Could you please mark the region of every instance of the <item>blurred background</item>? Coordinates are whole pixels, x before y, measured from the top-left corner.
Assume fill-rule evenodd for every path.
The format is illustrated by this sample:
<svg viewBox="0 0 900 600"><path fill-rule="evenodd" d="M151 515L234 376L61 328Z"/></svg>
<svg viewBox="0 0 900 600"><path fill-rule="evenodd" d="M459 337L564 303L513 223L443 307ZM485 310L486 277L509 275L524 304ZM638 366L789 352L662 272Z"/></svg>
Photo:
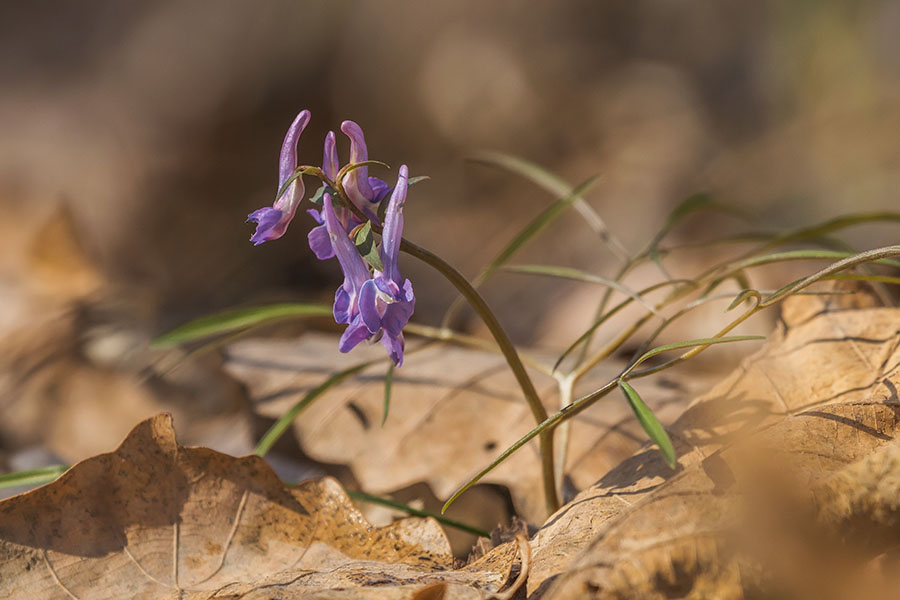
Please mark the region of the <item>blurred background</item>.
<svg viewBox="0 0 900 600"><path fill-rule="evenodd" d="M112 447L135 421L160 407L220 416L223 403L242 403L240 386L221 376L213 357L178 376L147 376L149 339L189 319L225 308L281 300L328 301L340 279L335 264L316 262L305 243L311 220L301 213L283 239L253 248L245 215L275 199L277 155L285 130L299 110L309 108L314 116L300 143L300 162L319 163L323 137L345 119L356 120L365 130L371 157L431 178L412 189L406 211L406 237L425 244L471 277L518 229L551 201L551 195L514 176L465 160L482 148L514 153L551 169L573 184L601 175L588 198L629 251L640 249L673 205L699 190L755 216L757 230L809 224L848 212L892 209L900 179L900 6L893 0L677 3L665 0L561 0L543 3L495 2L306 1L54 2L36 0L0 5L0 359L6 468L21 468L54 458L67 461ZM560 349L589 323L599 291L503 274L485 290L517 342ZM609 276L619 264L574 212L559 220L518 261L563 264ZM426 266L406 259L402 269L417 287L417 321L435 324L455 296ZM693 221L673 237L685 241L739 227L722 217ZM222 428L217 437L187 436L232 451L246 450L255 432ZM895 242L895 229L873 226L846 236L862 249Z"/></svg>

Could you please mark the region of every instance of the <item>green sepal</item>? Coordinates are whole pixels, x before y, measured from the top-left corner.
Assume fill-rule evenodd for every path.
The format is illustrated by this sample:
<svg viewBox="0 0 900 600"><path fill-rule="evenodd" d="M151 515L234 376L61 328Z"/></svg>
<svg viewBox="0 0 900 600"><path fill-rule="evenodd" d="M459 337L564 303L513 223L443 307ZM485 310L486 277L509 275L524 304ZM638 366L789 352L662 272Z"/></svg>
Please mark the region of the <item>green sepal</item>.
<svg viewBox="0 0 900 600"><path fill-rule="evenodd" d="M331 195L333 202L340 201L339 196L336 191L327 185L323 185L318 188L312 197L310 198L310 202L320 206L323 204L324 196L326 193Z"/></svg>
<svg viewBox="0 0 900 600"><path fill-rule="evenodd" d="M377 250L373 235L370 221L366 221L366 223L354 229L352 233L352 237L357 250L366 262L378 271L385 271Z"/></svg>

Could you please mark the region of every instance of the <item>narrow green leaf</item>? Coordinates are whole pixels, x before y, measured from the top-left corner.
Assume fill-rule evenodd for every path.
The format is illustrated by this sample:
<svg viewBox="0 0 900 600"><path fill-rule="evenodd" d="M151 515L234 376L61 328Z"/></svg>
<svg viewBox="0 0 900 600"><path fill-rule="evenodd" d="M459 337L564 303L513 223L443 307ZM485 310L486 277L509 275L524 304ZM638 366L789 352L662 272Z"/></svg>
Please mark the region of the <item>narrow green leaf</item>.
<svg viewBox="0 0 900 600"><path fill-rule="evenodd" d="M751 297L755 297L759 301L761 298L760 292L754 289L743 289L734 299L730 305L726 309L726 313L732 310L746 300Z"/></svg>
<svg viewBox="0 0 900 600"><path fill-rule="evenodd" d="M259 442L254 452L258 456L265 456L301 412L328 389L340 383L350 377L373 365L386 359L377 359L361 363L336 373L327 378L323 383L310 391L279 418L264 435Z"/></svg>
<svg viewBox="0 0 900 600"><path fill-rule="evenodd" d="M387 371L385 375L383 419L380 426L384 427L389 413L392 386L392 382L395 366L393 362L389 363Z"/></svg>
<svg viewBox="0 0 900 600"><path fill-rule="evenodd" d="M34 469L16 472L0 475L0 489L13 487L45 484L55 480L67 470L71 467L68 465L53 465Z"/></svg>
<svg viewBox="0 0 900 600"><path fill-rule="evenodd" d="M674 470L677 465L676 454L670 439L665 430L653 413L630 384L623 379L619 379L618 384L624 393L638 421L653 442L657 444L668 466Z"/></svg>
<svg viewBox="0 0 900 600"><path fill-rule="evenodd" d="M152 340L155 347L167 347L208 337L227 333L267 323L290 318L327 316L332 314L332 307L322 304L285 303L258 307L242 308L200 318L189 322Z"/></svg>
<svg viewBox="0 0 900 600"><path fill-rule="evenodd" d="M358 500L392 508L413 516L424 517L430 517L447 526L452 527L481 537L490 538L489 533L474 526L470 525L436 514L426 511L421 510L384 498L357 491L346 490L347 494L352 498Z"/></svg>
<svg viewBox="0 0 900 600"><path fill-rule="evenodd" d="M795 293L824 278L859 265L872 263L887 264L897 262L888 259L891 257L900 256L900 246L890 246L871 250L853 255L834 263L810 276L786 286L774 294L766 298L760 303L760 307L769 306Z"/></svg>
<svg viewBox="0 0 900 600"><path fill-rule="evenodd" d="M643 299L639 293L616 281L592 274L573 268L548 265L513 265L504 267L503 270L511 272L556 277L601 285L612 288L630 297L644 306L647 310L656 315L660 315L659 311L649 303Z"/></svg>
<svg viewBox="0 0 900 600"><path fill-rule="evenodd" d="M900 213L887 211L853 214L831 219L815 225L786 232L777 235L762 248L766 249L776 247L791 243L813 239L821 238L832 232L856 225L874 222L883 222L900 221Z"/></svg>
<svg viewBox="0 0 900 600"><path fill-rule="evenodd" d="M557 370L562 362L576 349L586 340L593 335L595 331L613 316L630 304L633 300L630 297L603 314L563 352L557 360L553 367L553 371ZM687 280L668 280L652 285L637 293L642 296L663 287L681 284L691 285L695 285L694 282Z"/></svg>
<svg viewBox="0 0 900 600"><path fill-rule="evenodd" d="M353 237L356 248L359 253L366 261L370 265L374 268L380 271L385 271L379 255L372 231L372 225L370 221L366 221L364 224L356 228Z"/></svg>
<svg viewBox="0 0 900 600"><path fill-rule="evenodd" d="M408 186L412 186L418 183L431 179L431 177L426 175L421 176L417 176L409 178L408 182Z"/></svg>
<svg viewBox="0 0 900 600"><path fill-rule="evenodd" d="M443 505L441 512L443 514L455 500L513 454L533 439L542 433L555 427L564 421L577 415L615 388L616 384L613 380L598 390L571 403L555 413L539 424L505 450L486 467L460 487Z"/></svg>
<svg viewBox="0 0 900 600"><path fill-rule="evenodd" d="M517 157L499 152L484 151L478 153L472 157L473 161L501 168L527 179L536 185L546 190L558 198L565 198L573 194L573 188L562 179L538 165ZM629 257L628 252L622 244L611 232L603 220L583 198L577 198L574 202L574 207L591 228L596 232L613 253L623 261L627 261Z"/></svg>
<svg viewBox="0 0 900 600"><path fill-rule="evenodd" d="M724 337L719 337L689 340L665 345L654 348L646 352L639 358L623 373L623 377L635 369L637 366L656 355L673 350L703 346L713 345L746 341L764 340L765 336L728 336Z"/></svg>
<svg viewBox="0 0 900 600"><path fill-rule="evenodd" d="M592 177L577 187L569 194L557 200L540 213L521 230L495 257L482 271L476 279L476 285L482 282L493 272L500 267L533 238L558 218L575 200L579 198L596 183L598 177Z"/></svg>
<svg viewBox="0 0 900 600"><path fill-rule="evenodd" d="M338 196L337 192L334 189L327 185L324 184L318 188L310 199L310 202L317 205L322 205L324 199L324 195L327 193L333 198L337 198Z"/></svg>
<svg viewBox="0 0 900 600"><path fill-rule="evenodd" d="M825 276L821 280L854 280L878 283L896 284L900 286L900 277L869 274L833 274L835 275Z"/></svg>

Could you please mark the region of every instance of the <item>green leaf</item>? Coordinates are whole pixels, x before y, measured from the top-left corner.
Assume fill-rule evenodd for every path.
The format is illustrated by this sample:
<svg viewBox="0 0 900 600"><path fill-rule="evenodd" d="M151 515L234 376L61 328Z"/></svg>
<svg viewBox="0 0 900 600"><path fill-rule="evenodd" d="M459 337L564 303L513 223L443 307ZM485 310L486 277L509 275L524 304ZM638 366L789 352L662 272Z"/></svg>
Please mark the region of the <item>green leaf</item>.
<svg viewBox="0 0 900 600"><path fill-rule="evenodd" d="M337 192L334 189L327 185L324 184L318 188L310 199L310 202L317 205L322 205L324 199L324 195L327 193L333 198L337 198L338 196Z"/></svg>
<svg viewBox="0 0 900 600"><path fill-rule="evenodd" d="M258 456L265 456L301 412L315 400L330 388L340 383L349 377L385 359L377 359L361 363L336 373L327 378L323 383L310 391L279 418L262 437L254 452Z"/></svg>
<svg viewBox="0 0 900 600"><path fill-rule="evenodd" d="M503 267L503 270L511 272L556 277L597 284L612 288L630 297L644 306L647 310L656 315L660 315L659 311L651 304L644 300L639 293L616 281L572 268L548 265L515 265Z"/></svg>
<svg viewBox="0 0 900 600"><path fill-rule="evenodd" d="M281 320L293 318L327 316L332 314L332 307L322 304L285 303L265 306L236 309L194 320L158 337L152 342L155 347L167 347L208 337L227 333Z"/></svg>
<svg viewBox="0 0 900 600"><path fill-rule="evenodd" d="M676 454L670 439L665 430L653 413L630 384L619 378L618 385L624 393L638 421L653 442L657 444L668 466L674 470L677 465Z"/></svg>
<svg viewBox="0 0 900 600"><path fill-rule="evenodd" d="M896 263L889 257L900 256L900 245L878 248L853 255L834 263L814 274L790 284L763 300L759 306L764 307L769 306L801 290L818 281L858 265L873 263L883 264Z"/></svg>
<svg viewBox="0 0 900 600"><path fill-rule="evenodd" d="M393 362L390 362L385 376L384 397L384 401L383 418L381 424L382 428L385 425L389 412L392 387L392 382L395 366Z"/></svg>
<svg viewBox="0 0 900 600"><path fill-rule="evenodd" d="M371 221L366 221L364 224L356 228L354 236L354 243L359 253L366 261L370 265L378 271L385 271L373 237L372 226Z"/></svg>
<svg viewBox="0 0 900 600"><path fill-rule="evenodd" d="M476 527L436 514L421 510L384 498L358 491L346 490L348 496L354 499L384 506L401 511L412 516L425 517L430 517L447 526L471 533L480 537L490 538L489 533Z"/></svg>
<svg viewBox="0 0 900 600"><path fill-rule="evenodd" d="M16 472L0 475L0 489L12 487L36 485L44 484L53 481L69 469L69 465L53 465L34 469Z"/></svg>
<svg viewBox="0 0 900 600"><path fill-rule="evenodd" d="M727 336L725 337L720 337L697 339L674 343L661 346L652 349L646 352L639 358L623 373L623 377L632 371L642 363L656 355L666 352L679 349L747 341L765 340L765 336Z"/></svg>
<svg viewBox="0 0 900 600"><path fill-rule="evenodd" d="M482 151L472 157L473 161L501 168L525 178L560 199L573 195L574 190L567 182L545 169L536 164L514 156L498 152ZM574 207L588 224L617 257L623 260L628 260L628 252L618 239L611 232L603 220L583 198L577 197L574 201Z"/></svg>
<svg viewBox="0 0 900 600"><path fill-rule="evenodd" d="M605 313L603 314L562 353L553 366L553 371L557 370L562 362L576 349L584 342L593 335L595 331L609 319L630 304L633 300L628 298ZM693 285L694 282L687 280L668 280L652 285L637 293L642 296L663 287L681 284Z"/></svg>
<svg viewBox="0 0 900 600"><path fill-rule="evenodd" d="M408 182L408 186L412 186L423 181L430 180L432 177L425 175L419 176L409 178Z"/></svg>
<svg viewBox="0 0 900 600"><path fill-rule="evenodd" d="M556 220L575 200L579 198L596 183L598 177L592 177L573 190L567 195L554 202L527 224L494 258L475 279L476 285L482 282L493 272L499 268L539 233Z"/></svg>

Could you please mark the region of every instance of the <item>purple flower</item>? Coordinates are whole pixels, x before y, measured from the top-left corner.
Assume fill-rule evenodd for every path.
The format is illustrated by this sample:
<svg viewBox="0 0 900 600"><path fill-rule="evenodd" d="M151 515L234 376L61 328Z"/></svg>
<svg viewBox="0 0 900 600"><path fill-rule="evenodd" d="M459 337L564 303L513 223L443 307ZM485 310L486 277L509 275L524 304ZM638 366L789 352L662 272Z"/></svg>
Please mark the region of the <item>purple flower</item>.
<svg viewBox="0 0 900 600"><path fill-rule="evenodd" d="M298 176L288 187L281 196L277 198L273 206L259 209L249 215L247 221L257 222L257 228L250 240L256 245L279 238L285 233L288 225L295 215L298 206L303 197L305 189L302 179ZM282 188L287 180L293 175L297 167L297 145L299 138L309 121L311 116L309 110L303 110L297 116L290 127L283 142L279 160L279 178L278 191Z"/></svg>
<svg viewBox="0 0 900 600"><path fill-rule="evenodd" d="M379 253L384 271L375 270L373 276L335 213L330 195L324 195L323 215L329 237L346 279L335 294L334 314L336 321L348 325L339 343L339 350L346 353L363 340L380 334L380 340L397 366L402 365L404 345L402 330L414 312L415 299L411 282L400 275L398 261L403 225L403 209L408 189L408 168L404 165L399 168L399 176L387 209Z"/></svg>
<svg viewBox="0 0 900 600"><path fill-rule="evenodd" d="M360 167L343 176L343 184L347 196L364 215L376 224L381 224L377 214L378 205L390 190L389 186L379 178L368 177L368 167ZM328 236L323 213L315 209L306 210L319 224L307 233L310 247L319 260L326 260L335 256ZM350 164L368 161L368 155L364 135L359 125L352 121L344 121L340 129L350 138ZM325 139L323 157L323 171L328 178L334 181L340 169L340 164L336 149L336 141L334 132L329 132ZM333 207L337 219L348 233L363 222L346 207Z"/></svg>

